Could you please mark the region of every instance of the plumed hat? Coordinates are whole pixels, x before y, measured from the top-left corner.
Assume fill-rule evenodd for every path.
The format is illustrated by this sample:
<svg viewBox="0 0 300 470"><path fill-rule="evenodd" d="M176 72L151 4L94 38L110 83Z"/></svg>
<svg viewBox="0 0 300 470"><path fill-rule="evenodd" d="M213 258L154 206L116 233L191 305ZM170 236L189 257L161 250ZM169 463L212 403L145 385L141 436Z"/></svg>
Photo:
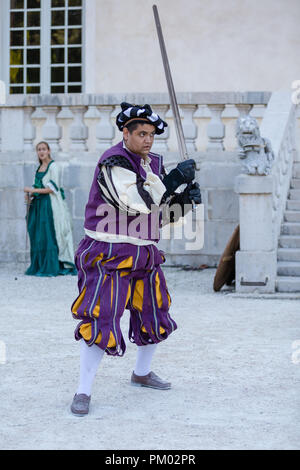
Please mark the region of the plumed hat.
<svg viewBox="0 0 300 470"><path fill-rule="evenodd" d="M143 121L154 126L156 130L156 134L161 134L164 132L164 128L169 125L164 121L155 113L151 109L150 105L146 104L143 106L133 105L122 101L121 106L122 111L117 115L116 120L116 124L121 132L125 126L131 122L135 120Z"/></svg>

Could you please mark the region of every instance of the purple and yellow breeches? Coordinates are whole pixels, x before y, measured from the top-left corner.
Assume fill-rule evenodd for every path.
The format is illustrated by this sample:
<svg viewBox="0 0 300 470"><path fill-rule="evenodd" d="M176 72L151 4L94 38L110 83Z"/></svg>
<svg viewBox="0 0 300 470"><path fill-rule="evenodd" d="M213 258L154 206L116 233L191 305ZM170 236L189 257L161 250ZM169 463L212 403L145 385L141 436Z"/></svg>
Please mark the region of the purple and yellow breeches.
<svg viewBox="0 0 300 470"><path fill-rule="evenodd" d="M83 338L88 345L96 344L110 355L124 355L126 347L120 326L120 321L125 309L130 310L129 340L139 345L162 342L177 328L175 321L170 317L169 310L171 299L167 289L166 282L160 266L164 261L163 254L154 245L140 246L124 243L111 243L96 241L86 236L81 242L76 253L75 260L78 273L78 282L79 294L72 306L72 314L75 319L81 320L75 331L76 340Z"/></svg>

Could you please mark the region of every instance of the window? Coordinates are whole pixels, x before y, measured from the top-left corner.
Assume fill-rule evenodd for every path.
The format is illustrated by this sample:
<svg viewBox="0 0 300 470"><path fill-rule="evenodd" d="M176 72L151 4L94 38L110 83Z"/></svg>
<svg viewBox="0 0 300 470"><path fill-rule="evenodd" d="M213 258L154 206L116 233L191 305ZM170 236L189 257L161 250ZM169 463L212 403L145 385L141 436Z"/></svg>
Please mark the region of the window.
<svg viewBox="0 0 300 470"><path fill-rule="evenodd" d="M10 94L45 93L73 93L82 92L82 58L83 0L10 0L9 17L9 86Z"/></svg>

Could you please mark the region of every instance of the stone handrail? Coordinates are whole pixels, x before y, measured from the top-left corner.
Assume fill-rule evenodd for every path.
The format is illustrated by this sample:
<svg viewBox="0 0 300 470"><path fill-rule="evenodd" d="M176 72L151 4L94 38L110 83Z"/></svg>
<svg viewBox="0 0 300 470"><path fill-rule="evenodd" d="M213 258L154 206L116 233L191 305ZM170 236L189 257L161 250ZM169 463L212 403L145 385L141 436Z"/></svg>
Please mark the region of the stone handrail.
<svg viewBox="0 0 300 470"><path fill-rule="evenodd" d="M243 293L274 293L276 286L277 258L277 246L292 174L292 167L296 156L295 127L296 106L292 101L290 92L280 91L273 93L270 99L260 126L260 135L271 143L274 156L273 166L269 175L249 174L243 174L236 177L235 188L239 195L240 249L236 254L236 291Z"/></svg>
<svg viewBox="0 0 300 470"><path fill-rule="evenodd" d="M38 95L8 95L5 105L0 106L0 148L1 152L14 151L33 151L35 139L48 141L53 152L102 151L114 143L116 137L116 131L113 120L119 109L120 102L125 101L136 103L150 103L162 118L169 120L169 127L163 135L157 136L154 151L161 152L167 152L176 149L176 144L172 146L172 138L175 142L175 135L169 101L167 93L150 93L148 94L102 94ZM193 153L200 150L198 140L199 128L201 120L205 120L206 130L206 143L202 150L209 151L225 151L225 118L232 119L248 114L252 110L257 117L262 117L264 108L270 99L271 93L267 92L199 92L197 93L178 93L177 98L183 122L183 126L188 152ZM95 121L94 131L94 145L90 143L89 134L91 120ZM62 125L62 118L68 123L68 128Z"/></svg>
<svg viewBox="0 0 300 470"><path fill-rule="evenodd" d="M279 236L282 222L292 174L292 168L295 157L296 147L295 137L296 111L296 106L292 101L290 92L281 91L273 93L271 100L270 100L260 127L261 135L271 141L275 159L272 169L273 183L274 187L273 192L273 212L272 217L274 234L275 246L277 246L278 236Z"/></svg>

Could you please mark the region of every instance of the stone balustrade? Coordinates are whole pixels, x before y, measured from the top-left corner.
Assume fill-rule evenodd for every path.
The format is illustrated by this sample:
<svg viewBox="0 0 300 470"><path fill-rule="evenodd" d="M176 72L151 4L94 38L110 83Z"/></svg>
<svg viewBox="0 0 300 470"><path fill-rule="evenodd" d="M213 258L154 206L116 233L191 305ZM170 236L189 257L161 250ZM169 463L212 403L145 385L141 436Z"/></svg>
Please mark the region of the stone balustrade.
<svg viewBox="0 0 300 470"><path fill-rule="evenodd" d="M297 107L292 102L290 92L280 92L272 94L272 101L269 102L267 114L261 124L261 133L271 141L275 159L272 169L272 174L274 182L274 190L272 196L273 205L272 219L274 226L274 239L277 247L278 237L280 233L281 225L288 195L292 173L293 162L298 159L296 144L296 122Z"/></svg>
<svg viewBox="0 0 300 470"><path fill-rule="evenodd" d="M136 103L150 103L153 107L169 124L167 132L157 137L154 150L158 152L176 151L177 147L176 137L167 93L166 94L100 95L30 95L26 96L10 95L4 105L0 107L1 116L0 137L1 151L33 151L35 143L40 140L46 140L54 153L70 153L69 159L74 152L101 152L120 139L121 135L114 125L114 119L119 110L119 102L126 101ZM264 109L270 97L270 92L220 93L178 93L177 97L182 119L187 148L189 153L194 153L198 151L223 151L227 148L232 150L233 138L226 144L226 127L231 121L232 127L228 134L234 137L234 123L236 118L251 111L255 117L262 118Z"/></svg>

